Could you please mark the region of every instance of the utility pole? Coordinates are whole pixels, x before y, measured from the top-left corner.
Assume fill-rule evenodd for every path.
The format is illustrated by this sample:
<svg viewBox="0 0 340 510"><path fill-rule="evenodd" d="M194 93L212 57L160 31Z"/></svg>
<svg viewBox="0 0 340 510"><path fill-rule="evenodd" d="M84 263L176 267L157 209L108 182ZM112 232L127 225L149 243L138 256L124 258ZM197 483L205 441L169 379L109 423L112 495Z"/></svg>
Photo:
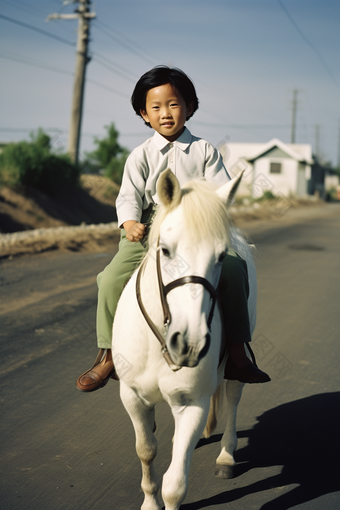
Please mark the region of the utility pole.
<svg viewBox="0 0 340 510"><path fill-rule="evenodd" d="M315 155L317 158L319 162L320 160L320 126L321 125L317 124L315 126Z"/></svg>
<svg viewBox="0 0 340 510"><path fill-rule="evenodd" d="M296 140L296 118L297 114L298 98L298 89L294 89L293 91L292 110L292 116L291 135L291 144L294 144Z"/></svg>
<svg viewBox="0 0 340 510"><path fill-rule="evenodd" d="M56 13L49 15L47 19L78 19L78 24L77 47L73 94L72 107L68 143L68 152L73 162L78 164L79 153L80 137L83 103L86 65L90 60L88 53L88 48L90 20L96 17L96 14L90 12L90 8L91 0L65 0L62 4L79 3L78 7L73 14L60 14Z"/></svg>
<svg viewBox="0 0 340 510"><path fill-rule="evenodd" d="M339 119L338 136L338 143L337 160L337 168L340 169L340 121Z"/></svg>

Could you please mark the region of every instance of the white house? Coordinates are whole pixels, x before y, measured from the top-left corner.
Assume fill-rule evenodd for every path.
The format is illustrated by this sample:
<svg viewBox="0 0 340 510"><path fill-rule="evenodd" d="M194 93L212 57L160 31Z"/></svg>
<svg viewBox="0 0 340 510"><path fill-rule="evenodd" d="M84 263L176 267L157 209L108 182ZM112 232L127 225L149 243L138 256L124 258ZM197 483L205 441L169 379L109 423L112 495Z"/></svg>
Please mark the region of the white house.
<svg viewBox="0 0 340 510"><path fill-rule="evenodd" d="M252 195L256 197L262 196L265 191L270 191L275 195L279 194L288 197L292 195L305 196L308 192L308 182L311 178L312 148L310 144L286 144L277 139L273 139L267 143L227 143L219 148L224 160L225 165L231 177L237 175L241 169L245 169L243 179L239 191L240 195Z"/></svg>

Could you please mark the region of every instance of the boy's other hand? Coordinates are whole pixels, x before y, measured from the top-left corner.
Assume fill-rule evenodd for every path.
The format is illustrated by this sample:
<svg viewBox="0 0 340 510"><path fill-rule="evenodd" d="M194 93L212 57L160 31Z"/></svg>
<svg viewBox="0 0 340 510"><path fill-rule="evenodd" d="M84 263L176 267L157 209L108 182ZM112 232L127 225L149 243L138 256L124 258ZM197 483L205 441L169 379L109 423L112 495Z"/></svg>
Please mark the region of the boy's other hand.
<svg viewBox="0 0 340 510"><path fill-rule="evenodd" d="M131 225L131 221L127 221L129 222L124 223L124 227L127 231L126 238L132 242L137 242L141 240L144 236L145 234L145 230L146 226L141 223L135 222Z"/></svg>

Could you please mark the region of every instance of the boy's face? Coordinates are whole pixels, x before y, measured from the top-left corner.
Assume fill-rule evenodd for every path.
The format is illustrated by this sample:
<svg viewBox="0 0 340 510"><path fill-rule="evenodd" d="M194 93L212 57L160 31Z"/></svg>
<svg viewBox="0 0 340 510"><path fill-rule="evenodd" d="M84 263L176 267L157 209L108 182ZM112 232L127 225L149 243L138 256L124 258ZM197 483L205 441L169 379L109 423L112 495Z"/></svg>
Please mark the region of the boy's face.
<svg viewBox="0 0 340 510"><path fill-rule="evenodd" d="M158 87L153 88L148 91L146 99L146 110L141 110L141 114L144 120L150 123L151 127L169 141L174 141L182 134L187 117L192 114L193 106L190 104L187 106L181 94L169 84L165 84Z"/></svg>

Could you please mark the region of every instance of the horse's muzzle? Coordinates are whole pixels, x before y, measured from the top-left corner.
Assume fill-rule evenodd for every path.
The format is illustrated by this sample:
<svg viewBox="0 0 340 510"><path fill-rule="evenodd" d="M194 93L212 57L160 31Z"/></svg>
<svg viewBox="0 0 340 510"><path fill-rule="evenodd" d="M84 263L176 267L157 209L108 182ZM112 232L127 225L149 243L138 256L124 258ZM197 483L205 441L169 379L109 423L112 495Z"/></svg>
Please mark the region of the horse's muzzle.
<svg viewBox="0 0 340 510"><path fill-rule="evenodd" d="M180 332L176 332L171 335L168 348L170 353L173 360L176 365L184 367L196 367L201 359L206 355L209 349L210 345L211 338L209 333L206 334L204 338L204 342L189 343L189 341Z"/></svg>

